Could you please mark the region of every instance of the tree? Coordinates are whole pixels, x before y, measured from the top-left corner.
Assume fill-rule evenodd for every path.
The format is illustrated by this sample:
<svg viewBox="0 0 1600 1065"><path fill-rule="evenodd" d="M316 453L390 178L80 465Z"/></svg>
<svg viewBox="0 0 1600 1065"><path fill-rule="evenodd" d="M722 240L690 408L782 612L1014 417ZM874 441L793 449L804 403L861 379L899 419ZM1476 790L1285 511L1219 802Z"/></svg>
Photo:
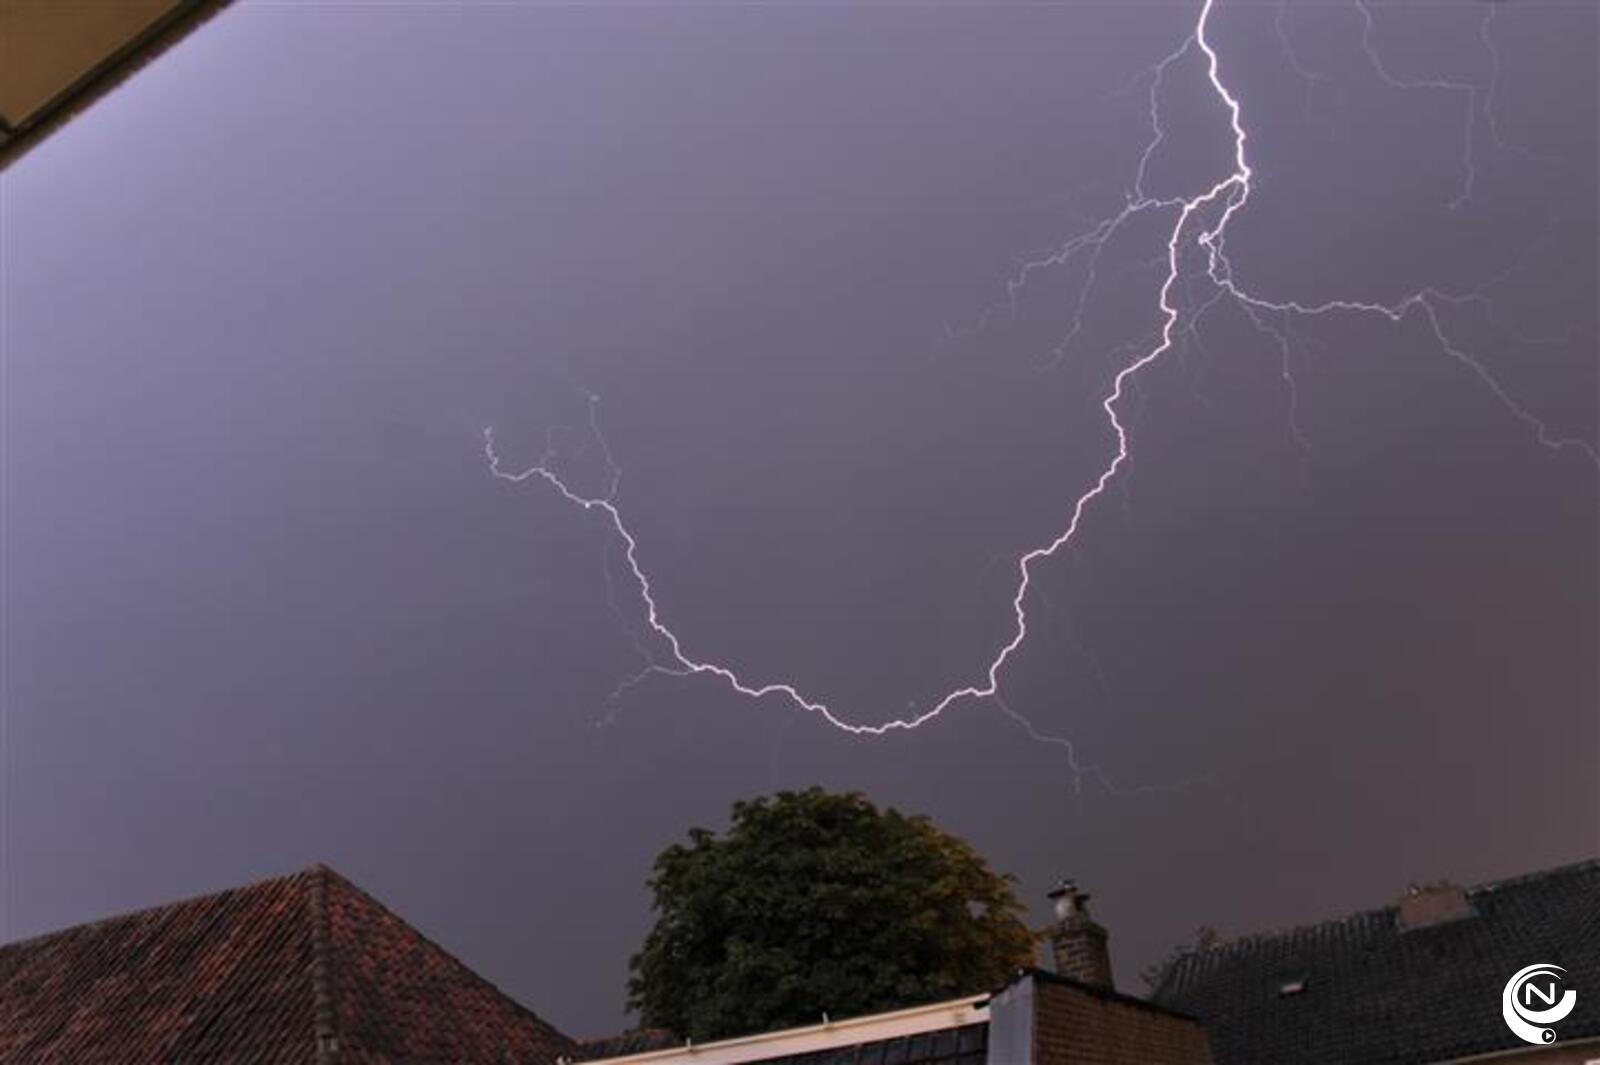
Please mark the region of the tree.
<svg viewBox="0 0 1600 1065"><path fill-rule="evenodd" d="M1033 937L1024 923L1012 876L996 874L968 843L935 827L927 818L880 809L859 793L837 794L814 788L735 803L729 832L720 837L703 828L690 829L688 844L674 844L658 855L650 882L657 922L630 964L629 1005L645 1024L699 1040L820 1022L824 1013L839 1018L995 989L1033 959Z"/></svg>

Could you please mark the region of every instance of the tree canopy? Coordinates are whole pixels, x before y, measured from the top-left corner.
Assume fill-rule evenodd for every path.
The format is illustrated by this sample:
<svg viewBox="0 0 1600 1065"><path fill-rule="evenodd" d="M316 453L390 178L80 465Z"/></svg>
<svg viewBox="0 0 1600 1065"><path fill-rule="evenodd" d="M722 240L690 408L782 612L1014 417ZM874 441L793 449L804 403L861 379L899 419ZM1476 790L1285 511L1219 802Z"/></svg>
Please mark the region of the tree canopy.
<svg viewBox="0 0 1600 1065"><path fill-rule="evenodd" d="M968 843L939 829L926 818L880 809L859 793L837 794L814 788L736 803L724 836L699 827L658 855L651 880L657 922L630 964L629 1003L643 1024L701 1040L819 1022L824 1013L840 1018L994 989L1033 959L1033 938L1023 921L1013 877L995 873Z"/></svg>

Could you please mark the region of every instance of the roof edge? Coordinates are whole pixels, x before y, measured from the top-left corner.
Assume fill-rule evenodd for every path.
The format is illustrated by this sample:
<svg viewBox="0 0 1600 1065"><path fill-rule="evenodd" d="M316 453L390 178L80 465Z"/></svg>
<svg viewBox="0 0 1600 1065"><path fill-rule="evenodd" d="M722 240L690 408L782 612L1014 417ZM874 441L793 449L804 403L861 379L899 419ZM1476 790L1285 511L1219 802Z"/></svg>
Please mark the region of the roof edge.
<svg viewBox="0 0 1600 1065"><path fill-rule="evenodd" d="M1011 986L1027 976L1043 983L1071 988L1101 999L1145 1010L1172 1018L1199 1024L1200 1020L1195 1016L1150 1000L1111 988L1095 985L1039 968L1027 968L1019 971L1017 975L1006 987Z"/></svg>
<svg viewBox="0 0 1600 1065"><path fill-rule="evenodd" d="M1450 1065L1469 1065L1473 1063L1494 1061L1499 1062L1512 1061L1549 1051L1549 1045L1494 1050L1461 1058L1452 1059ZM1560 1039L1559 1045L1562 1049L1578 1047L1600 1047L1600 1036Z"/></svg>
<svg viewBox="0 0 1600 1065"><path fill-rule="evenodd" d="M328 889L337 888L351 893L404 927L417 939L446 959L470 980L507 1002L517 1011L547 1031L567 1047L569 1053L579 1047L579 1041L564 1032L466 963L453 952L373 895L333 868L318 863L307 871L319 876ZM328 983L330 995L338 990L330 972Z"/></svg>
<svg viewBox="0 0 1600 1065"><path fill-rule="evenodd" d="M1320 920L1249 933L1205 947L1188 947L1178 952L1167 966L1161 982L1152 990L1152 996L1158 998L1170 989L1178 972L1196 959L1207 956L1221 956L1258 947L1271 941L1290 937L1327 927L1375 919L1398 912L1398 904L1391 904L1359 910ZM1600 871L1600 856L1462 887L1468 899L1495 891L1524 886L1544 880L1586 872Z"/></svg>
<svg viewBox="0 0 1600 1065"><path fill-rule="evenodd" d="M183 0L28 115L20 117L14 126L6 122L0 142L0 172L19 160L45 139L187 36L229 4L233 0Z"/></svg>
<svg viewBox="0 0 1600 1065"><path fill-rule="evenodd" d="M864 1043L987 1022L990 994L985 993L895 1010L806 1026L733 1037L702 1044L686 1043L682 1046L594 1060L588 1065L628 1065L692 1060L697 1065L734 1065ZM761 1056L745 1056L753 1051Z"/></svg>
<svg viewBox="0 0 1600 1065"><path fill-rule="evenodd" d="M1398 904L1392 903L1381 906L1371 907L1318 921L1311 921L1253 933L1222 941L1211 947L1189 948L1182 953L1183 957L1206 953L1224 953L1235 947L1283 937L1314 929L1381 916L1398 910ZM1600 857L1462 887L1462 891L1469 897L1510 887L1520 886L1554 877L1567 875L1588 869L1600 871Z"/></svg>
<svg viewBox="0 0 1600 1065"><path fill-rule="evenodd" d="M249 881L181 897L125 911L70 924L0 944L0 955L15 949L29 947L54 937L143 916L185 905L204 901L218 896L287 882L299 877L311 876L323 871L339 876L337 872L319 862L291 872L259 877Z"/></svg>

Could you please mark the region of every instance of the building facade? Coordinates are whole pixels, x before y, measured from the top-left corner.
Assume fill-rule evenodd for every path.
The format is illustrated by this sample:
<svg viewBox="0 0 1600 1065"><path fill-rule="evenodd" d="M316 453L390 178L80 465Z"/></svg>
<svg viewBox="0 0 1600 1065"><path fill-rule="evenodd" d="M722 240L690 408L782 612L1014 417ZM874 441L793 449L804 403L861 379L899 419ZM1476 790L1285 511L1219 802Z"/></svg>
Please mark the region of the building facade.
<svg viewBox="0 0 1600 1065"><path fill-rule="evenodd" d="M1042 932L1057 971L1024 969L993 991L864 1017L822 1018L812 1026L692 1045L651 1030L588 1042L572 1039L503 993L337 873L322 867L0 946L0 1065L110 1065L201 1062L300 1065L576 1065L1185 1065L1405 1065L1504 1061L1518 1065L1600 1065L1600 860L1468 888L1443 884L1411 888L1393 905L1312 926L1211 945L1182 954L1166 969L1150 1001L1119 992L1113 984L1106 929L1091 918L1086 894L1068 882L1052 893L1057 918ZM1536 1012L1575 995L1573 1008L1547 1022L1555 1042L1525 1043L1506 1024L1507 982L1535 963L1560 967L1526 1004Z"/></svg>
<svg viewBox="0 0 1600 1065"><path fill-rule="evenodd" d="M608 1065L1030 1065L1211 1065L1205 1030L1192 1018L1127 994L1041 970L1022 970L999 991L899 1011L703 1044L687 1044L614 1056L579 1055L578 1059Z"/></svg>

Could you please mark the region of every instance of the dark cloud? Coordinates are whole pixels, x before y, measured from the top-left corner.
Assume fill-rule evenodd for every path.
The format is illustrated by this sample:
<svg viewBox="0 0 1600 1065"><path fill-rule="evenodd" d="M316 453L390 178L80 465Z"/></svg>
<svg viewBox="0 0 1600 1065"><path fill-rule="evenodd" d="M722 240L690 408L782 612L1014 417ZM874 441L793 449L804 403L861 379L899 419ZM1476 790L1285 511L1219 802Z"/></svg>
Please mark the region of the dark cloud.
<svg viewBox="0 0 1600 1065"><path fill-rule="evenodd" d="M4 176L7 632L3 926L10 938L327 859L557 1024L583 1035L619 1025L626 957L649 922L643 883L653 853L739 796L818 782L932 814L1021 877L1031 899L1068 871L1096 890L1125 979L1201 922L1240 932L1381 903L1410 879L1484 878L1591 854L1596 840L1596 475L1583 454L1549 451L1469 367L1442 352L1421 317L1336 316L1294 325L1295 442L1279 347L1225 302L1130 397L1133 464L1092 512L1075 549L1041 567L1032 637L1005 678L1008 703L1134 795L1114 795L990 706L964 703L916 734L853 739L775 701L748 702L715 683L655 678L607 701L639 663L626 632L639 613L604 524L531 485L514 489L486 475L478 432L492 423L511 462L535 457L558 424L576 478L604 475L585 426L584 389L598 392L628 514L666 614L693 653L801 684L860 721L883 721L978 677L1008 624L1009 557L1050 537L1110 453L1099 399L1120 360L1155 330L1161 228L1133 224L1107 250L1081 332L1057 360L1083 266L1038 272L1016 307L972 333L1021 261L1121 207L1149 131L1141 72L1181 43L1197 12L1187 5L259 5L233 8L35 151ZM1451 309L1450 334L1554 434L1596 441L1596 10L1585 5L1520 3L1496 10L1499 80L1480 35L1482 4L1371 7L1389 80L1483 85L1479 93L1386 85L1353 5L1222 5L1214 36L1249 122L1257 189L1228 242L1240 282L1275 299L1393 301L1422 286L1492 295ZM1227 169L1225 126L1196 62L1170 69L1167 143L1151 164L1152 191L1191 193Z"/></svg>

